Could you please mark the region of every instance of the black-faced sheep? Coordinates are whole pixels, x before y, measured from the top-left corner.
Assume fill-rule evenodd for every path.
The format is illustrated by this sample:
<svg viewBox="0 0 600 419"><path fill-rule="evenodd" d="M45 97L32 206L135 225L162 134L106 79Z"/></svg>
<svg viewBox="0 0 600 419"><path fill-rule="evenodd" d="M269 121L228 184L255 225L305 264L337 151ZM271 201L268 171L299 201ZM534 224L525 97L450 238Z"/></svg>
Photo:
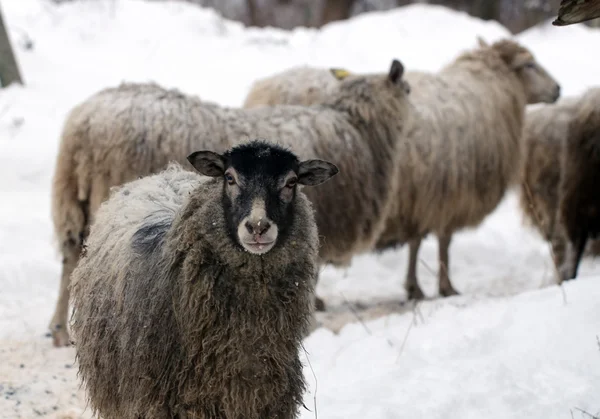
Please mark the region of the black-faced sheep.
<svg viewBox="0 0 600 419"><path fill-rule="evenodd" d="M221 151L248 137L275 138L305 159L317 156L336 162L343 174L319 188L305 191L315 208L321 242L320 259L322 263L347 264L355 254L370 250L379 236L394 198L397 179L396 149L407 119L411 119L413 108L408 99L408 86L403 80L403 65L395 59L387 74L364 75L341 82L335 93L324 104L307 107L294 106L264 107L251 110L224 108L154 85L127 85L102 91L76 107L66 121L53 181L53 221L64 259L60 293L54 316L50 325L55 345L59 346L69 343L66 325L69 298L68 291L69 276L78 259L83 239L99 205L108 195L109 188L162 169L172 160L184 163L184 156L199 148L210 148Z"/></svg>
<svg viewBox="0 0 600 419"><path fill-rule="evenodd" d="M591 106L600 107L600 88L592 88L580 97L565 98L554 104L546 104L527 112L523 137L522 172L520 178L520 190L519 201L526 223L536 228L539 232L552 246L554 264L558 270L563 265L566 240L564 226L557 220L559 203L559 185L561 174L561 157L565 150L566 142L571 137L570 128L580 109ZM590 255L600 255L600 240L591 240L585 252ZM600 125L595 128L600 131Z"/></svg>
<svg viewBox="0 0 600 419"><path fill-rule="evenodd" d="M439 293L444 296L457 294L449 279L449 259L448 250L453 233L458 230L479 225L488 214L494 210L504 195L508 185L516 181L518 175L521 135L526 104L555 101L560 95L559 85L534 58L530 51L514 41L502 40L490 45L479 39L479 47L460 56L436 74L420 72L407 72L406 78L411 87L411 101L417 108L420 117L414 119L414 128L402 140L398 155L399 174L395 207L376 246L379 251L409 242L409 259L406 286L409 297L421 298L423 294L417 282L416 269L418 251L422 238L430 232L435 233L439 240ZM287 94L279 89L272 89L287 103L310 87L307 83L284 83L280 77L272 76L278 86L287 86L294 91ZM324 86L335 83L328 69L321 69L321 77L311 76L318 91L335 92L334 88ZM263 83L261 97L269 97L268 87ZM357 76L344 74L348 81ZM316 100L325 100L325 94ZM315 74L315 69L305 70Z"/></svg>
<svg viewBox="0 0 600 419"><path fill-rule="evenodd" d="M268 143L255 141L237 146L221 155L210 150L191 153L188 161L209 180L173 164L167 170L117 187L97 212L86 243L86 251L72 275L73 313L72 327L81 377L93 410L102 417L126 419L149 418L218 418L229 419L296 418L305 387L299 350L310 319L314 278L318 275L318 234L312 206L298 185L314 186L326 181L339 171L332 163L314 159L300 162L292 152Z"/></svg>
<svg viewBox="0 0 600 419"><path fill-rule="evenodd" d="M600 180L600 95L596 94L584 95L582 102L575 112L574 117L569 126L569 134L566 138L564 151L561 156L560 168L561 172L559 187L559 221L566 233L567 241L564 260L559 273L561 281L576 278L580 261L585 249L588 239L597 239L600 232L600 192L598 188Z"/></svg>

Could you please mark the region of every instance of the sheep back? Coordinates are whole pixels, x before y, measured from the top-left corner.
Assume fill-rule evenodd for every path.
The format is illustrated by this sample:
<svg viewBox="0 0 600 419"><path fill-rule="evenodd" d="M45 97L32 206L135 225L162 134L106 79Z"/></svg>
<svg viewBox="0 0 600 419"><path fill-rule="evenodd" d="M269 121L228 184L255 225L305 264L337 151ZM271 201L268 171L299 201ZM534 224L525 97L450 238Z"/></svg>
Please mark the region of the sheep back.
<svg viewBox="0 0 600 419"><path fill-rule="evenodd" d="M74 312L72 324L80 370L93 410L107 418L171 417L230 418L295 417L305 386L298 349L309 322L312 300L312 285L317 273L318 238L310 203L300 192L295 202L295 216L285 245L277 246L261 257L244 252L227 237L221 201L221 181L204 178L173 165L164 172L125 184L111 192L111 198L101 205L91 229L85 252L73 274L72 281Z"/></svg>
<svg viewBox="0 0 600 419"><path fill-rule="evenodd" d="M186 163L185 158L193 149L193 142L201 130L215 129L215 122L210 115L202 115L203 125L199 128L195 122L204 109L208 109L213 105L182 94L176 90L164 89L153 83L144 84L124 83L117 87L102 90L78 105L71 111L65 122L53 181L52 212L56 235L61 240L80 240L99 206L108 196L111 187L164 169L170 160Z"/></svg>
<svg viewBox="0 0 600 419"><path fill-rule="evenodd" d="M252 84L249 92L244 102L243 107L248 109L260 106L271 106L283 104L298 105L307 106L323 102L334 89L338 87L339 82L329 70L305 66L298 66L264 78L257 80Z"/></svg>

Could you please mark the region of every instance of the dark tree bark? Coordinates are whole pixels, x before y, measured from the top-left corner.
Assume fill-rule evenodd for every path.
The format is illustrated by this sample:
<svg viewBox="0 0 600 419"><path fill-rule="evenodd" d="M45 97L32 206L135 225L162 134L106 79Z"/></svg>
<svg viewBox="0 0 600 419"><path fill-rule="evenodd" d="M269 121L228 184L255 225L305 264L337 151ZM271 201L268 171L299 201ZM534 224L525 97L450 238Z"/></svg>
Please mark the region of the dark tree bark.
<svg viewBox="0 0 600 419"><path fill-rule="evenodd" d="M5 87L12 83L18 83L23 84L21 76L5 25L1 8L0 9L0 76L1 86Z"/></svg>
<svg viewBox="0 0 600 419"><path fill-rule="evenodd" d="M351 11L354 4L354 0L325 0L324 3L321 25L322 26L330 22L340 20L344 20L350 17Z"/></svg>
<svg viewBox="0 0 600 419"><path fill-rule="evenodd" d="M247 7L250 26L254 26L261 27L264 25L261 25L260 20L259 14L255 3L255 0L246 0L246 5Z"/></svg>
<svg viewBox="0 0 600 419"><path fill-rule="evenodd" d="M562 0L558 12L558 17L551 23L556 26L564 26L583 22L600 17L600 0Z"/></svg>
<svg viewBox="0 0 600 419"><path fill-rule="evenodd" d="M486 20L493 20L491 19L499 20L500 5L501 1L497 0L435 0L430 3L438 4L458 10L467 12L471 15Z"/></svg>

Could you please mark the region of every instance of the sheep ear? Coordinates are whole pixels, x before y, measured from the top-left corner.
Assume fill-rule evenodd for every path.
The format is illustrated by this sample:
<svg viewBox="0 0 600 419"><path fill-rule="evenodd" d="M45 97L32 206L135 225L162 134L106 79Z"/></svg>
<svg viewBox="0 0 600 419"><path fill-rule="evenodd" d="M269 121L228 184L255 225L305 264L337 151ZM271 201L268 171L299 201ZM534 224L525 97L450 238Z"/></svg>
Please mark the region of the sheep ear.
<svg viewBox="0 0 600 419"><path fill-rule="evenodd" d="M313 160L307 160L300 163L298 177L298 183L303 185L312 186L318 185L328 180L339 172L339 169L332 163L322 160L315 159Z"/></svg>
<svg viewBox="0 0 600 419"><path fill-rule="evenodd" d="M489 47L489 45L479 34L476 39L477 39L478 46L482 48Z"/></svg>
<svg viewBox="0 0 600 419"><path fill-rule="evenodd" d="M332 75L338 80L343 80L351 74L349 71L341 68L331 68L329 69Z"/></svg>
<svg viewBox="0 0 600 419"><path fill-rule="evenodd" d="M404 72L404 66L399 60L395 59L392 62L389 72L388 77L391 82L396 83L401 80L402 77Z"/></svg>
<svg viewBox="0 0 600 419"><path fill-rule="evenodd" d="M225 171L225 158L221 155L211 151L198 151L191 154L187 157L188 160L197 171L206 176L215 177L222 176Z"/></svg>

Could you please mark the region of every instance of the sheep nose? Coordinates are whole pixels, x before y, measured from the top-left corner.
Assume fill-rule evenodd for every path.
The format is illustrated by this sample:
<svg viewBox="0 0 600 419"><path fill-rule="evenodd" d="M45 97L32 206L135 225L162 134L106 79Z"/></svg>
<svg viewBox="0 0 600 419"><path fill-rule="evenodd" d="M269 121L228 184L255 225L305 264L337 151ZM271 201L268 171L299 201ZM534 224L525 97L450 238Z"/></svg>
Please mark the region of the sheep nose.
<svg viewBox="0 0 600 419"><path fill-rule="evenodd" d="M557 85L555 91L555 99L558 99L560 96L561 89L560 85Z"/></svg>
<svg viewBox="0 0 600 419"><path fill-rule="evenodd" d="M254 222L246 221L245 225L249 233L255 235L262 235L268 231L271 225L268 221L261 220L261 221Z"/></svg>

